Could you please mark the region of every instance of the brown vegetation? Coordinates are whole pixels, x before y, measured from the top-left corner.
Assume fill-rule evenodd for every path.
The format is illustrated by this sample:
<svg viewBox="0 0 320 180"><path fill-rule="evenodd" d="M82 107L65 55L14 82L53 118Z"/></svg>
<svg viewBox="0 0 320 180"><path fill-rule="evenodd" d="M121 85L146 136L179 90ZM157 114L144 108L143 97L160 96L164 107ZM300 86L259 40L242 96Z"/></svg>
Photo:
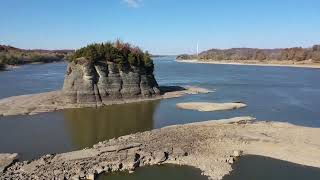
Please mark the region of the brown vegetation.
<svg viewBox="0 0 320 180"><path fill-rule="evenodd" d="M41 62L45 63L59 61L63 60L66 56L74 52L72 51L74 50L29 50L21 49L10 46L8 46L0 45L0 69L5 67L5 65L17 65L30 63Z"/></svg>
<svg viewBox="0 0 320 180"><path fill-rule="evenodd" d="M299 47L280 49L267 49L245 48L219 49L211 49L200 53L198 57L195 55L188 55L184 54L177 57L177 59L189 59L212 60L257 60L262 61L275 60L282 61L287 60L299 62L300 61L312 60L314 62L320 62L320 45L315 45L311 48L303 48Z"/></svg>

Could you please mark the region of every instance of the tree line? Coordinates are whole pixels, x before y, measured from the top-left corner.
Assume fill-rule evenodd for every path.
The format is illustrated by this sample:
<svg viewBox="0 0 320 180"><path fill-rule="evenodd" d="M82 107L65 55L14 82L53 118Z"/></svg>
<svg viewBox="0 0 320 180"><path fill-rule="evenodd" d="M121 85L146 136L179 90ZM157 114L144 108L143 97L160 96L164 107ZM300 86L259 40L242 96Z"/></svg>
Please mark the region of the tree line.
<svg viewBox="0 0 320 180"><path fill-rule="evenodd" d="M116 63L118 67L122 70L128 70L132 67L141 67L145 68L148 73L153 73L154 69L154 65L150 55L147 51L143 52L140 48L132 45L128 43L125 43L119 40L114 41L116 42L97 43L91 44L84 47L80 49L76 50L74 54L67 59L71 61L77 62L83 60L80 58L85 58L86 61L94 63L101 62L112 62Z"/></svg>
<svg viewBox="0 0 320 180"><path fill-rule="evenodd" d="M6 65L17 65L31 63L38 62L49 63L47 62L61 61L71 53L74 51L72 50L26 50L17 48L10 46L8 46L0 45L0 69L4 69Z"/></svg>
<svg viewBox="0 0 320 180"><path fill-rule="evenodd" d="M267 49L245 48L219 49L211 49L200 53L199 56L193 55L188 55L186 54L177 56L177 59L191 59L214 60L257 60L262 61L273 60L277 60L282 61L280 60L300 61L311 60L314 62L320 62L320 45L315 45L311 48L303 48L299 47L280 49Z"/></svg>

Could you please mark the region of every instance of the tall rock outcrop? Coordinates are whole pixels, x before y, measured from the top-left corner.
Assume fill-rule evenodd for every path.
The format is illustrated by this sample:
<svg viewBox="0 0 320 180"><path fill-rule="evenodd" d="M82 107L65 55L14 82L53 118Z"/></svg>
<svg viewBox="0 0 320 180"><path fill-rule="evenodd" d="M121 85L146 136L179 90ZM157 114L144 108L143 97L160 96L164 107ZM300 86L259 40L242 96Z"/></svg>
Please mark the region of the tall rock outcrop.
<svg viewBox="0 0 320 180"><path fill-rule="evenodd" d="M148 72L145 67L138 66L136 67L133 66L126 70L119 68L116 63L108 61L91 62L82 57L78 62L70 62L68 65L63 87L64 100L70 103L88 104L89 103L108 103L108 101L124 99L143 98L148 98L160 95L160 90L152 72Z"/></svg>
<svg viewBox="0 0 320 180"><path fill-rule="evenodd" d="M123 43L119 40L113 43L109 42L92 44L77 50L73 55L69 57L69 61L62 91L64 100L68 103L85 104L89 104L93 103L98 105L103 104L107 104L111 101L118 100L124 100L142 98L148 98L160 95L160 91L153 74L154 66L153 62L148 52L144 52L139 48L131 45L127 43Z"/></svg>

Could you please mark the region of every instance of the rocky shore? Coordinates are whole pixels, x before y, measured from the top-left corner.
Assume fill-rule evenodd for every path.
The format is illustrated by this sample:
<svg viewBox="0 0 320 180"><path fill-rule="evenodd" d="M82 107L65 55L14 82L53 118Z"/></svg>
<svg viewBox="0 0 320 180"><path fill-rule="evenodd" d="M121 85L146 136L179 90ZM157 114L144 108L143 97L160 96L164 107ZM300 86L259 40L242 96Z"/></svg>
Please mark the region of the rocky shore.
<svg viewBox="0 0 320 180"><path fill-rule="evenodd" d="M143 96L129 98L109 99L106 101L89 101L78 103L74 103L70 102L68 98L66 98L63 91L56 91L36 94L16 96L3 99L0 100L0 116L21 115L32 115L45 112L50 112L59 110L64 109L73 108L94 107L105 106L115 104L121 104L128 103L161 99L173 98L178 97L189 94L208 93L212 91L202 88L189 86L184 88L182 87L172 87L160 87L159 90L161 93L160 95L148 97L141 97ZM90 96L88 97L93 98L95 96ZM87 101L90 98L86 98ZM82 96L87 97L89 96Z"/></svg>
<svg viewBox="0 0 320 180"><path fill-rule="evenodd" d="M317 138L320 134L320 129L296 126L291 124L278 122L255 121L250 117L239 117L235 118L171 126L155 130L129 135L99 143L90 148L72 152L54 155L47 155L29 162L17 162L7 167L5 171L0 175L1 179L94 179L98 174L126 170L132 171L136 168L147 165L154 165L164 163L170 163L184 165L188 165L199 168L211 179L221 179L232 170L232 163L238 159L242 154L248 154L265 156L314 167L320 167L320 143Z"/></svg>

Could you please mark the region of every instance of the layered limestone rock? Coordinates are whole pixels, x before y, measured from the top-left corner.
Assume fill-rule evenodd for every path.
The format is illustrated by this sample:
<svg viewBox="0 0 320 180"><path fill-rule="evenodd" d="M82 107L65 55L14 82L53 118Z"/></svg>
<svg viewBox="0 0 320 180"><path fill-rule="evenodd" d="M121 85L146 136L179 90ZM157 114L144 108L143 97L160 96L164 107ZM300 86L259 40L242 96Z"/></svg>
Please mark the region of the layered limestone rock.
<svg viewBox="0 0 320 180"><path fill-rule="evenodd" d="M144 67L132 67L127 70L121 70L116 63L107 61L105 62L99 62L93 63L83 58L76 63L74 62L69 62L62 91L64 96L65 101L69 103L86 104L90 103L103 104L111 100L120 99L148 98L160 95L160 90L152 72L148 72Z"/></svg>

